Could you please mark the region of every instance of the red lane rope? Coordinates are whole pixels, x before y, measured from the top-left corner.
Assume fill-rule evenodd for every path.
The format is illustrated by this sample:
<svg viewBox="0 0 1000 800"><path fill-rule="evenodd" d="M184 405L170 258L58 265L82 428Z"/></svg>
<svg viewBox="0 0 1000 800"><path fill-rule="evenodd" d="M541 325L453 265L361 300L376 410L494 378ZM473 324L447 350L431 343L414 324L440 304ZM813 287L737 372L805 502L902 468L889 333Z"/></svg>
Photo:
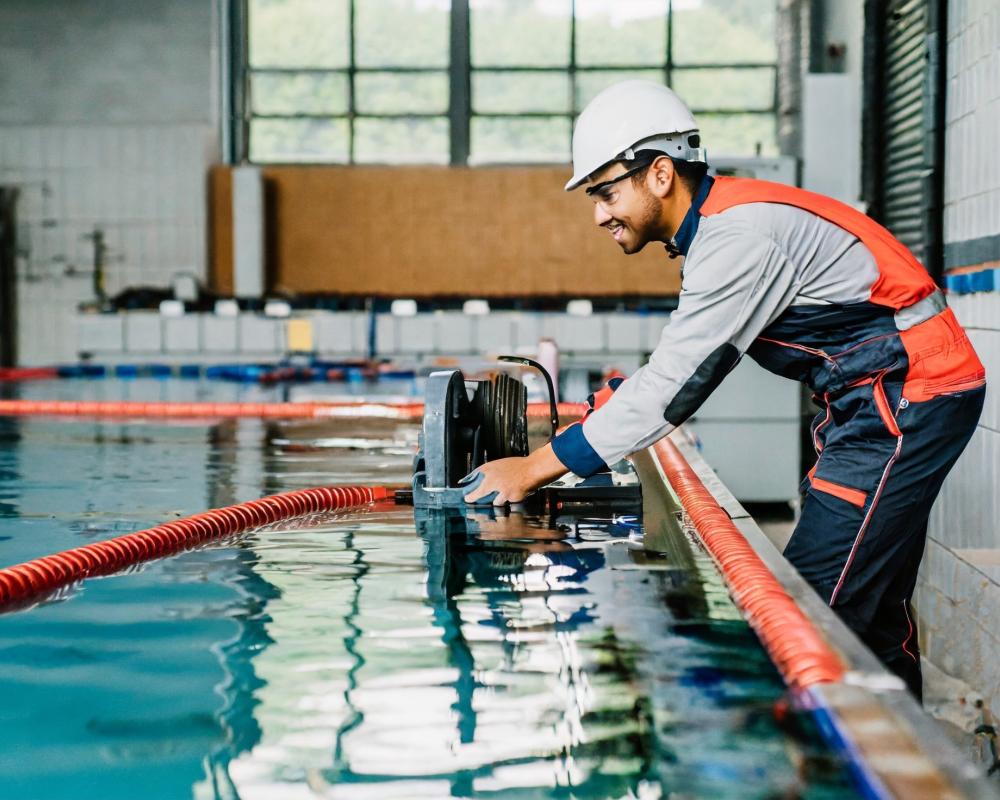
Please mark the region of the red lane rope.
<svg viewBox="0 0 1000 800"><path fill-rule="evenodd" d="M845 670L843 662L781 585L708 490L673 443L664 438L654 446L654 451L665 474L695 526L698 535L717 563L737 605L746 617L788 685L794 688L804 688L817 684L841 680Z"/></svg>
<svg viewBox="0 0 1000 800"><path fill-rule="evenodd" d="M79 416L133 418L286 418L373 417L406 420L416 420L423 416L423 402L400 403L353 401L318 403L239 403L183 402L89 401L29 400L0 400L0 416ZM559 403L558 408L560 416L581 416L588 409L585 403ZM549 416L549 405L544 403L529 403L527 411L529 417Z"/></svg>
<svg viewBox="0 0 1000 800"><path fill-rule="evenodd" d="M0 381L15 381L57 378L59 375L58 369L51 367L38 367L18 368L0 368Z"/></svg>
<svg viewBox="0 0 1000 800"><path fill-rule="evenodd" d="M206 512L144 530L116 537L0 569L0 609L13 604L21 604L39 598L87 577L109 574L130 566L191 548L211 540L247 531L258 527L310 513L355 508L392 497L394 491L385 487L331 486L293 491Z"/></svg>
<svg viewBox="0 0 1000 800"><path fill-rule="evenodd" d="M18 400L0 400L0 415L21 416L37 415L154 418L312 418L336 416L375 416L399 419L413 419L422 415L423 403L398 404L355 402L321 403L245 403L100 401Z"/></svg>

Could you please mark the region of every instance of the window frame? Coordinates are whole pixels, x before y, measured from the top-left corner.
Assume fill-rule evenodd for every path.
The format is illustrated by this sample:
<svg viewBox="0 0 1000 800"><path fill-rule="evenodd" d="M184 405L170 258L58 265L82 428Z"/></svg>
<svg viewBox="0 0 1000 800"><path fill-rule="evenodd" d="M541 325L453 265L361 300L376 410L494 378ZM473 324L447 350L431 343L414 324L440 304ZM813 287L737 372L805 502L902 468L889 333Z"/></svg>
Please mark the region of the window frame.
<svg viewBox="0 0 1000 800"><path fill-rule="evenodd" d="M451 0L448 64L442 67L358 66L356 56L356 0L348 0L348 63L346 67L257 67L249 64L249 0L231 0L227 37L230 60L224 72L230 91L225 95L228 124L223 134L229 163L278 163L250 160L251 123L256 119L294 120L299 119L347 120L348 127L347 161L320 162L324 164L373 164L356 160L355 122L360 119L448 119L449 136L448 165L467 166L519 163L514 161L470 160L472 121L477 118L508 119L569 119L570 136L564 161L550 162L564 164L569 162L572 125L581 109L577 107L578 78L586 73L610 73L659 72L668 86L676 72L718 69L749 70L770 70L772 78L771 104L766 108L730 108L690 106L696 115L748 115L777 118L777 54L774 61L676 63L673 56L674 1L666 0L664 58L660 64L577 64L577 1L570 0L569 60L566 66L503 65L471 64L471 13L469 0ZM505 75L530 72L568 75L569 112L477 112L473 110L472 84L476 73ZM297 75L342 75L347 77L347 111L342 114L300 112L279 114L254 113L251 89L254 74ZM446 74L449 91L448 108L442 112L358 112L356 76L368 73L397 74ZM279 163L314 163L305 161Z"/></svg>

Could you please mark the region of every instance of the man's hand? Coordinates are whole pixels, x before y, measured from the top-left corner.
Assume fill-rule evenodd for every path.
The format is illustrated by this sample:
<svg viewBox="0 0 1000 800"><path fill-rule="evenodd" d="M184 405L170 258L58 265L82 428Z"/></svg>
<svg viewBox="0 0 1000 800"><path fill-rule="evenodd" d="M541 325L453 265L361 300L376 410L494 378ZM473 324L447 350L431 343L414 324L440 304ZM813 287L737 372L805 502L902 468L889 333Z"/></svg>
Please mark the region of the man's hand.
<svg viewBox="0 0 1000 800"><path fill-rule="evenodd" d="M509 502L518 503L535 488L529 476L528 457L510 457L489 462L479 467L472 475L482 478L472 482L473 488L464 495L466 503L473 503L493 493L492 505L501 506Z"/></svg>
<svg viewBox="0 0 1000 800"><path fill-rule="evenodd" d="M507 503L518 503L534 490L566 472L566 468L555 455L550 445L546 444L526 457L515 457L500 459L487 463L477 468L472 475L480 474L483 478L464 496L467 503L473 503L495 492L492 505L501 506Z"/></svg>

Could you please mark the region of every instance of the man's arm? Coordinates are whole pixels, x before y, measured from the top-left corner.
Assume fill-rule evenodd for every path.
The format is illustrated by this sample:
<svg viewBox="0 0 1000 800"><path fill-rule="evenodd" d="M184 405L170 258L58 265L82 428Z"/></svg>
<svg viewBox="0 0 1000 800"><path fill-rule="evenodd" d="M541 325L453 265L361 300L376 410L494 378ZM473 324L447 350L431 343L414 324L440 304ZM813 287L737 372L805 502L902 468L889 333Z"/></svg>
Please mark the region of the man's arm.
<svg viewBox="0 0 1000 800"><path fill-rule="evenodd" d="M625 381L603 407L595 411L583 424L567 443L555 442L555 452L571 470L584 469L583 475L592 473L597 462L611 464L654 443L693 414L735 366L757 335L793 301L798 288L794 269L773 240L742 222L731 222L711 229L706 219L704 235L686 264L678 308L673 312L648 363Z"/></svg>
<svg viewBox="0 0 1000 800"><path fill-rule="evenodd" d="M773 240L743 222L726 222L716 219L703 221L695 249L684 266L684 279L677 309L673 312L648 363L622 383L605 405L596 411L581 425L571 426L548 445L522 459L505 459L480 466L485 479L467 499L474 500L496 490L495 504L516 500L568 470L585 477L632 453L649 446L693 414L739 360L756 336L791 303L797 291L794 269Z"/></svg>

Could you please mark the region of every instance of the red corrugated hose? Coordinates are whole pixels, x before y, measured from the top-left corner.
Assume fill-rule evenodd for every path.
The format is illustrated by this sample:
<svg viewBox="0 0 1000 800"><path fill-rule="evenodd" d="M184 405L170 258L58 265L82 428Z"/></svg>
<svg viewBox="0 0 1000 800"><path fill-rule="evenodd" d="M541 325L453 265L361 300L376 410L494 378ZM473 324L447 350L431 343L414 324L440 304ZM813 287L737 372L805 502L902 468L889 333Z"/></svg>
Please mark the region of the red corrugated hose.
<svg viewBox="0 0 1000 800"><path fill-rule="evenodd" d="M189 549L211 540L251 530L266 525L311 513L360 508L376 501L393 498L394 490L383 487L341 486L311 488L270 496L228 507L215 509L151 528L39 558L0 570L0 608L39 599L59 589L88 577L109 574L127 567Z"/></svg>
<svg viewBox="0 0 1000 800"><path fill-rule="evenodd" d="M666 438L654 445L654 451L665 474L695 526L699 537L718 565L736 603L746 617L788 685L793 688L806 688L816 684L834 682L841 679L845 671L844 663L781 585L690 466L676 446Z"/></svg>

